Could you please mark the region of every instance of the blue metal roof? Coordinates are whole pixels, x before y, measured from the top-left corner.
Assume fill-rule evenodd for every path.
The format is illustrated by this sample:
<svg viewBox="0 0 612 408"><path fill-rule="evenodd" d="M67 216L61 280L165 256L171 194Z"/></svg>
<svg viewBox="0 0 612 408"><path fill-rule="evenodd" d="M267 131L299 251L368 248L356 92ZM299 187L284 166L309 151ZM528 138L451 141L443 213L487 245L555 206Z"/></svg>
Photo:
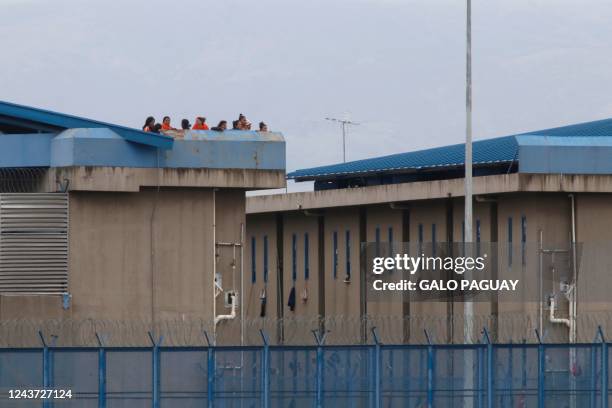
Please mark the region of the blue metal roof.
<svg viewBox="0 0 612 408"><path fill-rule="evenodd" d="M62 129L79 128L108 128L128 141L155 147L167 149L172 147L174 138L160 134L151 133L147 133L140 130L80 117L16 104L3 101L0 101L0 116L18 119L29 122L38 123Z"/></svg>
<svg viewBox="0 0 612 408"><path fill-rule="evenodd" d="M371 174L392 173L447 167L463 166L465 157L465 144L457 144L448 146L373 158L337 164L297 170L288 174L286 178L300 180L311 180ZM584 138L588 144L588 137L612 136L612 119L606 119L597 121L566 126L477 141L473 142L473 164L478 166L499 163L511 163L519 160L519 136L529 135L543 140L549 137L563 137Z"/></svg>

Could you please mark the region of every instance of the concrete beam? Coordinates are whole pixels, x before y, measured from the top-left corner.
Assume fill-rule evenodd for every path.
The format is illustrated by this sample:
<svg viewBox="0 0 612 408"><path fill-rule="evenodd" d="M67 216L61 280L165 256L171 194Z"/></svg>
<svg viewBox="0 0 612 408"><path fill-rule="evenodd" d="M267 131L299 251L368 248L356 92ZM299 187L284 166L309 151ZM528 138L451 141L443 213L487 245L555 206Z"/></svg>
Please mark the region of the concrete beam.
<svg viewBox="0 0 612 408"><path fill-rule="evenodd" d="M256 196L247 198L247 213L262 213L351 206L434 199L443 199L449 196L460 197L464 195L464 179L441 180L354 188ZM480 195L521 192L612 192L612 175L574 175L552 174L514 174L484 176L474 178L474 195Z"/></svg>
<svg viewBox="0 0 612 408"><path fill-rule="evenodd" d="M72 167L52 168L48 170L45 185L45 191L53 192L58 190L58 181L65 185L65 180L69 181L69 191L103 191L136 192L145 187L157 187L209 188L214 187L225 188L254 189L262 189L283 188L286 184L284 171L274 170L230 169L161 169L117 167Z"/></svg>

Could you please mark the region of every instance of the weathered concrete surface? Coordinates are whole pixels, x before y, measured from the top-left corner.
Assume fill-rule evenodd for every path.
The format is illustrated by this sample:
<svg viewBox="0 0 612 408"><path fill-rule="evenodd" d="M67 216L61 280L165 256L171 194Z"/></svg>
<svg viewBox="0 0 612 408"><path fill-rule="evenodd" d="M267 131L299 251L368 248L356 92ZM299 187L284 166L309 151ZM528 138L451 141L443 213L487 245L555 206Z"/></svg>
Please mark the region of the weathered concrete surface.
<svg viewBox="0 0 612 408"><path fill-rule="evenodd" d="M247 213L286 211L305 209L325 208L407 201L426 200L445 198L449 196L460 197L464 195L464 179L452 179L376 186L356 188L256 196L247 198ZM480 195L522 192L612 192L612 175L551 175L521 174L514 174L474 177L474 194Z"/></svg>
<svg viewBox="0 0 612 408"><path fill-rule="evenodd" d="M213 271L216 257L218 272L222 274L226 289L237 289L239 282L240 250L234 263L231 249L219 249L215 258L213 231L213 214L216 207L216 241L240 243L245 221L244 206L244 194L243 190L183 189L146 189L137 193L97 192L72 191L70 195L69 274L69 290L72 297L71 307L64 311L60 296L0 296L0 320L21 319L31 320L68 319L75 321L139 322L190 321L212 322L213 313ZM225 313L221 296L217 300L217 314ZM235 324L220 324L220 331L228 331Z"/></svg>
<svg viewBox="0 0 612 408"><path fill-rule="evenodd" d="M113 167L66 167L48 169L44 192L54 192L59 190L58 183L64 185L69 181L68 189L72 191L101 191L136 192L145 187L173 187L206 188L213 187L226 188L257 189L280 188L286 186L285 171L269 170L235 169L164 169Z"/></svg>
<svg viewBox="0 0 612 408"><path fill-rule="evenodd" d="M360 195L356 190L340 190L327 192L303 193L279 197L256 197L247 199L253 211L253 202L268 204L267 210L247 215L248 234L258 236L263 231L273 231L277 215L292 221L284 224L285 278L291 274L290 241L293 233L300 237L311 231L310 222L313 211L299 210L294 206L296 196L307 202L316 195L316 213L325 219L325 270L321 275L325 280L325 317L351 322L350 327L333 327L330 342L339 335L344 339L359 339L358 324L360 309L359 272L359 208L366 211L367 242L374 242L376 226L381 229L381 242L388 242L388 228L392 228L399 242L402 225L401 214L403 209L409 214L408 239L412 243L419 241L419 227L423 230L423 242L432 242L432 227L436 224L436 242L446 242L451 227L453 241L462 242L463 201L461 197L409 201L405 199L408 195L387 198L387 204L375 203L383 197L373 194L362 206L348 205L353 194ZM539 326L539 305L537 301L540 264L538 251L540 238L544 249L570 249L571 221L571 203L568 191L609 190L612 185L608 177L527 176L515 179L515 188L528 190L493 194L474 204L474 242L477 238L476 224L480 225L480 239L482 243L498 242L497 267L500 278L518 278L527 283L523 293L518 293L512 301L502 298L479 302L473 306L479 323L493 329L493 323L499 315L498 326L493 334L500 342L521 338L533 339L533 329ZM610 305L606 294L610 279L609 274L612 264L612 194L588 193L574 193L576 200L577 242L584 243L580 254L578 288L578 316L579 338L588 339L599 324L607 325ZM386 338L396 342L406 338L406 330L410 333L410 341L423 341L422 330L428 323L439 341L463 342L463 302L452 303L434 302L410 302L410 325L402 321L405 311L400 303L368 302L366 312L370 321L384 331ZM544 255L543 284L543 325L550 341L568 341L568 330L562 325L549 323L546 300L550 294L559 292L559 288L551 284L552 274L568 273L567 255L557 254L556 271L550 270L550 255ZM350 285L343 282L345 270L345 233L348 229L351 233L352 278ZM338 232L338 274L334 280L332 239L334 230ZM309 309L299 306L294 315L306 321L315 322L317 315ZM567 302L559 296L557 316L567 315ZM335 196L344 207L323 207ZM286 337L291 338L296 328L286 328ZM388 202L405 201L401 206L393 208ZM270 212L280 202L285 210ZM447 207L451 201L452 219L448 218ZM593 313L602 313L602 320L593 319ZM303 266L298 262L298 277L303 274ZM311 248L317 245L316 234L310 242ZM474 339L482 327L474 327ZM384 327L385 319L395 323Z"/></svg>

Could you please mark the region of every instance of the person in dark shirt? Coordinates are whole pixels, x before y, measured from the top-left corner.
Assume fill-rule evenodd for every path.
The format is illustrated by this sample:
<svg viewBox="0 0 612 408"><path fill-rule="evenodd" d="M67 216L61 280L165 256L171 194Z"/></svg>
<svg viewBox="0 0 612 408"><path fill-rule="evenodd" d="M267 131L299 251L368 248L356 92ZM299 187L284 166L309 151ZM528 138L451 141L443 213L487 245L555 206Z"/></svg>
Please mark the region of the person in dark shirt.
<svg viewBox="0 0 612 408"><path fill-rule="evenodd" d="M152 116L150 116L146 118L145 123L142 128L143 131L146 132L155 132L155 118Z"/></svg>
<svg viewBox="0 0 612 408"><path fill-rule="evenodd" d="M239 127L239 122L238 120L234 120L232 123L232 129L235 130L240 130Z"/></svg>
<svg viewBox="0 0 612 408"><path fill-rule="evenodd" d="M184 130L189 130L191 128L191 124L190 124L188 119L182 119L181 124L181 128Z"/></svg>
<svg viewBox="0 0 612 408"><path fill-rule="evenodd" d="M259 131L262 132L266 132L270 131L268 129L267 123L266 125L263 121L259 123Z"/></svg>
<svg viewBox="0 0 612 408"><path fill-rule="evenodd" d="M227 121L223 120L219 122L217 126L211 128L211 130L221 132L227 130Z"/></svg>

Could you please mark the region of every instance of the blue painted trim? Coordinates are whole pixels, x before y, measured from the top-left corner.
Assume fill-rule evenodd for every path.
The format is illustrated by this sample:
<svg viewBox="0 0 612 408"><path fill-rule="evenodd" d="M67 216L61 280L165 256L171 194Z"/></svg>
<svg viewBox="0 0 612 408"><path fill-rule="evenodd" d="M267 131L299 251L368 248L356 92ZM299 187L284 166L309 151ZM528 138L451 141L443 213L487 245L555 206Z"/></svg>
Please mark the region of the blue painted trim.
<svg viewBox="0 0 612 408"><path fill-rule="evenodd" d="M0 135L0 167L50 167L50 157L49 152L51 149L51 143L56 134L50 133L41 133L37 134L4 134Z"/></svg>
<svg viewBox="0 0 612 408"><path fill-rule="evenodd" d="M48 134L1 135L0 140L0 167L58 167L83 166L154 168L209 168L228 169L285 170L285 143L279 133L270 133L263 136L253 132L243 132L239 139L237 135L218 136L215 132L206 132L198 137L185 140L176 140L171 148L160 152L154 147L131 143L109 128L75 128L66 130L58 134Z"/></svg>
<svg viewBox="0 0 612 408"><path fill-rule="evenodd" d="M64 129L75 128L108 128L112 130L128 141L150 146L166 149L173 147L174 138L165 135L152 133L147 133L140 130L90 119L75 116L11 103L0 100L0 115L3 115L33 122L36 122Z"/></svg>

